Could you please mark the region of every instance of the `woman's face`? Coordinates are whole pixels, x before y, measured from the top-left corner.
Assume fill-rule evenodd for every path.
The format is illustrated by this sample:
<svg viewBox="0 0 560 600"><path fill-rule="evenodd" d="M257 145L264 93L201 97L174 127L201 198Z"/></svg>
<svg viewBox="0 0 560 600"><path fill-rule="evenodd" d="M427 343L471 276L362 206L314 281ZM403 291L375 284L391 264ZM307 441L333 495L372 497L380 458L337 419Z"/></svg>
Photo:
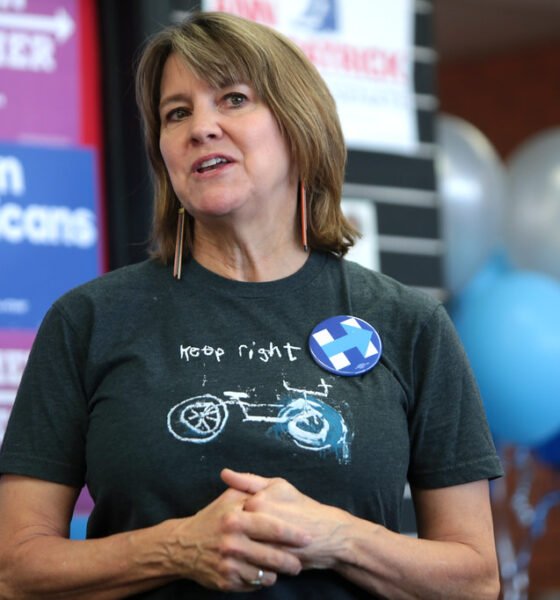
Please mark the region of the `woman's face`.
<svg viewBox="0 0 560 600"><path fill-rule="evenodd" d="M171 55L165 64L161 82L160 116L161 120L160 149L175 192L186 209L195 219L202 221L224 216L236 222L281 222L282 217L293 220L295 210L297 181L294 177L287 145L271 112L249 84L238 84L217 90L197 77L177 56Z"/></svg>

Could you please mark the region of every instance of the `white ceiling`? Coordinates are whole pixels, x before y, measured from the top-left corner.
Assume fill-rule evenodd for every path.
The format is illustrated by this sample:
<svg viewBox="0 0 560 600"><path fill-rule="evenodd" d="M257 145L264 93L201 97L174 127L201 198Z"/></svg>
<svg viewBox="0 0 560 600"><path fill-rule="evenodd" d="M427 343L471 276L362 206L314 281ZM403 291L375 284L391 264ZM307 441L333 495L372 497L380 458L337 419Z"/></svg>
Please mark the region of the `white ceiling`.
<svg viewBox="0 0 560 600"><path fill-rule="evenodd" d="M560 0L433 0L436 49L442 62L480 57L503 52L508 52L553 43L560 43Z"/></svg>

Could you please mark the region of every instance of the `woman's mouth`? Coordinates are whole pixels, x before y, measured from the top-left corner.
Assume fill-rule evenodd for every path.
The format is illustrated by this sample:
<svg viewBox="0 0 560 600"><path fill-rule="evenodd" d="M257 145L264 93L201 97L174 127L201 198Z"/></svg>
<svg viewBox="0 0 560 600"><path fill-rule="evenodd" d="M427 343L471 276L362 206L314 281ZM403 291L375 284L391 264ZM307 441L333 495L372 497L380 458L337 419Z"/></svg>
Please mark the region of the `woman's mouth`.
<svg viewBox="0 0 560 600"><path fill-rule="evenodd" d="M221 156L215 156L210 158L201 160L196 162L193 168L194 171L198 173L204 173L215 170L226 164L229 164L231 161L225 157Z"/></svg>

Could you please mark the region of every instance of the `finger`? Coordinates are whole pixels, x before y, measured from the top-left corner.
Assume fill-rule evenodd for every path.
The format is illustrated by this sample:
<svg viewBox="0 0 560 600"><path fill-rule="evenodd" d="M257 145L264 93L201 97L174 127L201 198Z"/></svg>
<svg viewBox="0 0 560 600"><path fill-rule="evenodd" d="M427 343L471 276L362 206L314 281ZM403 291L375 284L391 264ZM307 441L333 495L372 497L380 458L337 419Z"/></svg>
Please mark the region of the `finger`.
<svg viewBox="0 0 560 600"><path fill-rule="evenodd" d="M221 516L221 527L223 533L230 534L232 539L244 538L279 546L304 547L311 542L311 537L304 528L288 519L282 518L266 512L247 512L240 509Z"/></svg>
<svg viewBox="0 0 560 600"><path fill-rule="evenodd" d="M215 500L219 501L216 503L222 502L234 506L238 506L242 509L246 501L252 497L252 494L245 493L231 487L229 487Z"/></svg>
<svg viewBox="0 0 560 600"><path fill-rule="evenodd" d="M227 468L222 470L221 475L222 480L229 486L239 491L254 494L266 488L270 484L271 480L261 476L250 473L242 473Z"/></svg>
<svg viewBox="0 0 560 600"><path fill-rule="evenodd" d="M244 534L253 540L276 545L283 546L303 547L307 545L311 542L311 537L304 529L285 520L270 515L258 513L243 513L238 515Z"/></svg>
<svg viewBox="0 0 560 600"><path fill-rule="evenodd" d="M301 561L293 553L292 549L280 544L255 540L245 535L231 534L223 535L220 541L218 551L219 555L226 560L225 564L230 564L230 560L252 565L257 565L264 570L291 575L297 575L301 570Z"/></svg>
<svg viewBox="0 0 560 600"><path fill-rule="evenodd" d="M204 585L216 589L227 592L254 591L266 586L271 586L276 583L277 577L276 572L255 566L245 561L231 557L218 564L214 572L209 572L207 578L199 581Z"/></svg>
<svg viewBox="0 0 560 600"><path fill-rule="evenodd" d="M244 572L241 576L243 583L247 585L250 590L258 589L258 588L271 586L275 584L277 579L276 573L258 568L254 567L248 565L244 570Z"/></svg>
<svg viewBox="0 0 560 600"><path fill-rule="evenodd" d="M295 556L290 552L284 549L249 540L243 550L243 558L247 563L259 565L266 572L273 575L279 573L293 576L297 575L301 572L302 566L300 559Z"/></svg>

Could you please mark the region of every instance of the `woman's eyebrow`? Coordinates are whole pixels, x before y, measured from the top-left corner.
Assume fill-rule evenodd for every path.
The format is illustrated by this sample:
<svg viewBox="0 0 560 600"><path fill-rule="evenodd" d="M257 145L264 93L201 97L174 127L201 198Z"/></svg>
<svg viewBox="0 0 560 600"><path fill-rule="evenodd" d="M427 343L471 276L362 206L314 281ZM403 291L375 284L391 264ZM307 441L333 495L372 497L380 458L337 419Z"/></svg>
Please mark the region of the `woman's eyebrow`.
<svg viewBox="0 0 560 600"><path fill-rule="evenodd" d="M175 93L177 94L172 94L164 97L160 100L159 107L160 110L164 108L166 105L179 102L186 102L190 99L186 94L182 93Z"/></svg>

